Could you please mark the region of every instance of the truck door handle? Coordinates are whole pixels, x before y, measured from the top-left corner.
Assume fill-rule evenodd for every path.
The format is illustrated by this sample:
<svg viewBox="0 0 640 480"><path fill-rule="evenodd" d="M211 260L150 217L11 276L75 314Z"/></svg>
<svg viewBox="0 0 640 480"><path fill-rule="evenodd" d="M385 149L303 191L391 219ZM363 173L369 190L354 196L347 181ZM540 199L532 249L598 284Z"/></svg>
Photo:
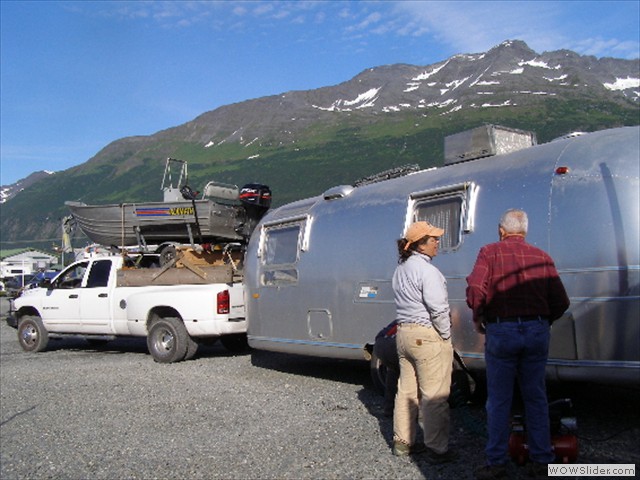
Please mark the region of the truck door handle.
<svg viewBox="0 0 640 480"><path fill-rule="evenodd" d="M108 294L104 293L102 293L97 296L100 298L104 298L108 297Z"/></svg>
<svg viewBox="0 0 640 480"><path fill-rule="evenodd" d="M78 298L78 294L71 294L70 293L69 298L74 299L74 298Z"/></svg>

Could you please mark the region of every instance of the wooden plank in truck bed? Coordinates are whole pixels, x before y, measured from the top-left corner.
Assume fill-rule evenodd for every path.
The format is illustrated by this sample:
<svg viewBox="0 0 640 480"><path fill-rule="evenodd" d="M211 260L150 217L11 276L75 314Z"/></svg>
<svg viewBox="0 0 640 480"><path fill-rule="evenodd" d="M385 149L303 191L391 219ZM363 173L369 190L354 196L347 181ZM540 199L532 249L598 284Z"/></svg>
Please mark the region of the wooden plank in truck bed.
<svg viewBox="0 0 640 480"><path fill-rule="evenodd" d="M117 271L117 287L128 287L154 285L200 284L225 283L232 283L234 280L234 273L231 265L222 265L210 266L198 265L198 272L188 268L177 268L173 267L165 269L155 268L127 269L121 269Z"/></svg>

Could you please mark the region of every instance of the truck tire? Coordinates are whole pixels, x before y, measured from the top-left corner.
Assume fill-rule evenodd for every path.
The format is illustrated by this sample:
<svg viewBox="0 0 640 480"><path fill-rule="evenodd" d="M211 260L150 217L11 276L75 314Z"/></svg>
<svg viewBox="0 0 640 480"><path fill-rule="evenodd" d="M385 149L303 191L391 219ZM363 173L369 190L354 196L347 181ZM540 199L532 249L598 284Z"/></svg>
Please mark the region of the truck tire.
<svg viewBox="0 0 640 480"><path fill-rule="evenodd" d="M231 352L236 353L240 353L249 350L248 342L246 334L242 333L243 334L231 334L222 336L220 339L224 347Z"/></svg>
<svg viewBox="0 0 640 480"><path fill-rule="evenodd" d="M186 355L188 346L187 341L188 333L184 325L178 317L168 317L155 320L152 324L147 337L147 345L150 353L156 362L163 363L172 363L180 361L184 359Z"/></svg>
<svg viewBox="0 0 640 480"><path fill-rule="evenodd" d="M373 387L379 394L384 395L386 387L386 381L387 369L382 363L373 350L371 352L370 369L370 373Z"/></svg>
<svg viewBox="0 0 640 480"><path fill-rule="evenodd" d="M46 349L49 339L48 332L44 326L42 320L39 316L25 316L20 319L18 326L18 339L23 350L31 352L40 352Z"/></svg>
<svg viewBox="0 0 640 480"><path fill-rule="evenodd" d="M452 378L450 390L450 394L448 400L449 405L452 409L466 405L471 399L471 383L468 374L463 370L454 368L452 372Z"/></svg>
<svg viewBox="0 0 640 480"><path fill-rule="evenodd" d="M185 355L184 360L191 360L196 354L198 350L199 345L191 336L187 335L187 351Z"/></svg>

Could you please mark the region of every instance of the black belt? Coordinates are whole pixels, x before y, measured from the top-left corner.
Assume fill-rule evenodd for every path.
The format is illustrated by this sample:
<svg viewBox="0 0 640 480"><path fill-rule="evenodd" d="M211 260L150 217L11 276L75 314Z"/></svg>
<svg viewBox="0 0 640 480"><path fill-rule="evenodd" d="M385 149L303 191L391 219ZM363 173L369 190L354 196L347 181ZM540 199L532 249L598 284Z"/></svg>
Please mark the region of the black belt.
<svg viewBox="0 0 640 480"><path fill-rule="evenodd" d="M541 320L548 320L548 318L544 316L538 315L533 316L521 316L499 317L492 317L487 319L485 323L494 323L513 322L517 322L519 323L528 321Z"/></svg>

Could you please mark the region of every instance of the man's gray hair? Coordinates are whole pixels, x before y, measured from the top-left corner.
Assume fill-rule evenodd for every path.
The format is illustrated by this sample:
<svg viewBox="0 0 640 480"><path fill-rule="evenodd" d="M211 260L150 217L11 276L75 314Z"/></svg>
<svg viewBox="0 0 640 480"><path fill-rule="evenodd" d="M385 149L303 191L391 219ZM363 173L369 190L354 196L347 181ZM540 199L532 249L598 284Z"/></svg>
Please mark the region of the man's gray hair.
<svg viewBox="0 0 640 480"><path fill-rule="evenodd" d="M525 211L517 209L509 209L501 215L500 225L507 233L512 234L520 233L527 234L528 230L528 217Z"/></svg>

